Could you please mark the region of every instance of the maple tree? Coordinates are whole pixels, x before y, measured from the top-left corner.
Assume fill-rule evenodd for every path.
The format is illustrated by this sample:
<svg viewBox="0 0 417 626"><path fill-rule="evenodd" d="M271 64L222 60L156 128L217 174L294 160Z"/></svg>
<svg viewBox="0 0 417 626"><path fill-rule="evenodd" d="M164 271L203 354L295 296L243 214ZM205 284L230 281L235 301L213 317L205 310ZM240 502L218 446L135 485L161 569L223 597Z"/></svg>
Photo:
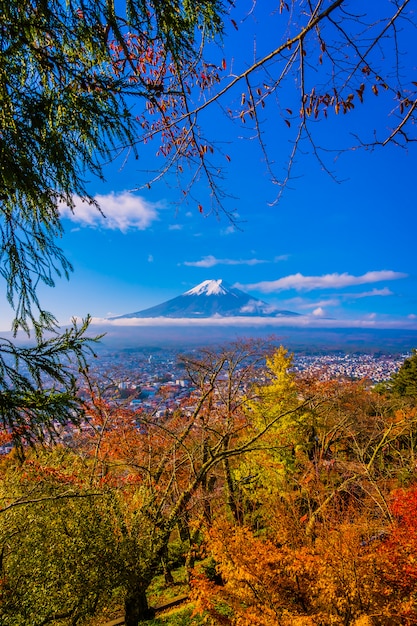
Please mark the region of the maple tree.
<svg viewBox="0 0 417 626"><path fill-rule="evenodd" d="M393 516L393 524L388 536L380 547L379 552L382 558L381 577L381 593L384 597L387 604L394 623L411 625L417 620L417 603L415 593L417 578L417 569L414 556L417 544L417 529L416 520L417 490L415 485L394 491L390 499L390 504Z"/></svg>
<svg viewBox="0 0 417 626"><path fill-rule="evenodd" d="M251 396L253 377L261 373L265 347L264 342L246 342L229 346L220 351L206 350L199 356L185 357L184 362L195 390L184 406L163 418L141 412L135 413L122 407L112 408L96 394L86 407L90 430L83 432L77 445L91 460L89 478L90 487L103 485L123 491L130 498L120 511L120 533L131 546L132 557L125 569L125 619L127 626L133 626L150 612L147 601L146 590L165 557L172 533L177 527L188 540L189 550L189 568L193 564L194 544L203 529L211 526L214 510L224 509L239 517L232 461L258 447L269 429L286 414L299 410L298 404L286 409L282 408L266 418L263 424L252 428L250 416L244 409Z"/></svg>
<svg viewBox="0 0 417 626"><path fill-rule="evenodd" d="M412 624L415 612L413 555L415 490L395 491L400 483L415 480L415 410L409 407L398 410L394 402L390 410L379 395L362 383L345 381L299 380L285 368L291 362L282 350L268 363L270 367L278 364L279 380L287 379L287 393L310 398L300 412L286 416L269 431L264 447L243 458L236 470L239 477L251 471L251 481L243 486L245 507L239 525L220 515L205 537L207 553L214 559L221 584L197 570L193 582L193 592L200 610L208 611L214 623L271 625L278 622L284 624ZM251 412L260 417L274 408L274 386L278 406L282 395L282 388L272 380L257 395L259 406L254 401ZM315 433L311 439L311 425Z"/></svg>
<svg viewBox="0 0 417 626"><path fill-rule="evenodd" d="M249 6L235 5L226 24L236 31L233 38L239 46L239 31L250 32L254 42L253 49L244 38L239 53L214 52L212 61L189 69L186 81L179 80L175 72L170 74L172 90L161 89L162 81L158 82L155 99L140 116L143 132L136 141L140 144L156 138L160 146L158 153L165 158L160 169L146 184L156 181L169 171L176 174L179 187L187 197L191 197L202 211L219 211L228 193L221 184L231 158L208 123L208 116L220 111L222 127L227 129L226 121L230 121L230 137L257 141L251 152L259 151L272 182L279 188L275 200L279 200L291 176L299 154L309 152L316 157L322 169L336 178L327 159L327 151L339 153L352 148L382 148L390 143L404 147L415 141L416 85L408 51L416 21L409 1L384 0L376 5L359 6L350 0L319 0L307 4L299 0L290 0L269 8L257 0ZM363 136L351 127L353 139L341 135L339 146L321 144L320 127L325 124L345 125L338 118L351 115L359 108L366 110L369 122ZM200 199L192 194L193 183L205 176L210 193L210 206L206 207ZM281 152L277 155L270 137L276 137L277 129L280 137L291 144L285 163ZM275 34L258 43L257 24L267 24L266 29Z"/></svg>

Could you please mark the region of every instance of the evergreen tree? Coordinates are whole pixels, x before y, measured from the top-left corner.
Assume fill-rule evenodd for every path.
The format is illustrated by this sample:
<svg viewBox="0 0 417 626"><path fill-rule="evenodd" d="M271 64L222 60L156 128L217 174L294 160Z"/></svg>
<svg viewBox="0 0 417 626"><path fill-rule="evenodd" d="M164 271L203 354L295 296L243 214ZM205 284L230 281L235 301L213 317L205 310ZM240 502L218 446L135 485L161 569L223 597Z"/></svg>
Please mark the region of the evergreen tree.
<svg viewBox="0 0 417 626"><path fill-rule="evenodd" d="M44 310L37 296L40 282L52 287L57 276L68 276L72 269L57 241L61 234L60 207L62 202L73 209L75 196L96 205L87 188L87 176L103 177L102 163L113 157L115 146L134 146L137 120L127 101L132 95L153 103L155 96L155 77L144 76L139 67L145 52L162 69L161 78L166 76L168 58L178 78L186 62L192 63L199 57L200 45L194 41L198 26L206 34L220 32L223 7L221 0L203 0L196 5L182 0L130 0L117 4L111 0L88 0L61 2L57 0L0 0L0 274L5 281L5 295L14 312L13 331L35 332L36 346L22 349L8 340L0 340L0 424L17 444L34 440L53 430L53 422L76 418L80 409L76 394L76 370L85 368L91 341L85 335L89 320L60 334L53 314ZM45 337L45 330L54 333Z"/></svg>
<svg viewBox="0 0 417 626"><path fill-rule="evenodd" d="M417 397L417 349L412 349L412 356L406 359L398 371L391 377L390 388L393 393L400 396Z"/></svg>

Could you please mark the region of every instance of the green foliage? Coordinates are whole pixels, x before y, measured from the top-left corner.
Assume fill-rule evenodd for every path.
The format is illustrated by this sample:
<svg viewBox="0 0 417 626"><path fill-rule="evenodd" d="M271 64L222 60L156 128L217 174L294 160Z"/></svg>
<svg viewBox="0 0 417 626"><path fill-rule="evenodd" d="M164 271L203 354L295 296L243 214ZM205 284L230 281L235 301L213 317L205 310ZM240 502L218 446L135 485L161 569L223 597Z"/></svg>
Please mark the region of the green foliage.
<svg viewBox="0 0 417 626"><path fill-rule="evenodd" d="M62 234L60 207L64 204L73 209L77 197L99 208L87 189L89 175L103 177L103 164L113 158L119 146L135 148L139 123L128 98L134 95L145 102L154 101L155 93L151 84L143 79L144 70L138 70L141 51L151 49L160 64L163 77L168 63L181 75L182 63L199 58L200 50L194 39L198 28L211 35L222 32L221 16L226 9L220 0L204 0L196 5L186 0L126 0L125 4L104 0L86 0L82 2L53 0L14 1L0 0L0 275L5 281L5 295L14 312L13 331L23 330L29 335L33 327L37 343L35 347L22 349L7 340L0 341L0 423L16 444L43 438L46 430L50 432L54 420L61 423L79 416L75 372L78 367L85 370L88 342L85 336L88 320L79 328L75 325L59 337L54 315L44 309L37 295L40 282L53 287L57 277L68 277L73 268L56 242ZM56 334L52 339L44 339L45 329ZM74 372L67 366L73 360Z"/></svg>
<svg viewBox="0 0 417 626"><path fill-rule="evenodd" d="M82 412L81 402L77 394L77 377L80 370L87 370L86 359L88 352L92 352L91 344L93 340L85 336L89 321L88 317L79 327L74 320L73 326L60 335L52 336L47 339L40 338L34 347L19 347L4 339L0 340L0 424L4 431L8 433L16 446L22 451L22 445L54 437L56 426L64 424L70 419L76 423Z"/></svg>
<svg viewBox="0 0 417 626"><path fill-rule="evenodd" d="M91 462L60 447L29 452L21 465L13 456L3 460L0 469L0 599L0 622L6 626L30 624L37 626L48 623L76 625L113 603L114 596L122 598L140 581L146 581L146 588L155 575L160 559L155 557L155 553L160 547L158 530L140 511L141 490L136 486L112 489L107 485L90 487ZM185 592L179 581L165 594L164 600ZM160 578L152 588L152 603L162 595Z"/></svg>
<svg viewBox="0 0 417 626"><path fill-rule="evenodd" d="M218 0L208 0L198 3L182 2L129 0L119 15L113 2L94 0L62 3L58 0L28 2L0 0L0 129L0 273L6 280L8 301L16 310L14 326L28 329L27 320L37 323L32 304L42 313L42 321L50 324L53 318L43 312L36 293L38 281L54 286L54 274L68 276L71 266L55 242L62 230L59 215L60 202L74 207L74 194L93 204L86 188L86 174L102 175L102 162L111 158L116 145L134 145L135 118L126 101L126 96L134 93L132 75L135 71L125 59L123 72L114 72L114 50L118 45L129 59L125 35L131 33L148 37L150 47L161 45L165 53L184 60L197 55L194 45L194 31L198 25L213 33L221 29L220 15L225 9ZM136 94L150 99L152 94L142 82Z"/></svg>
<svg viewBox="0 0 417 626"><path fill-rule="evenodd" d="M414 398L417 396L417 349L413 349L412 356L406 359L398 371L392 377L389 386L390 390L396 395Z"/></svg>
<svg viewBox="0 0 417 626"><path fill-rule="evenodd" d="M219 575L217 567L217 564L215 560L212 556L209 556L199 564L198 569L199 572L203 573L208 580L214 582L219 581Z"/></svg>
<svg viewBox="0 0 417 626"><path fill-rule="evenodd" d="M170 568L177 568L184 565L185 561L185 556L189 548L188 542L182 541L178 539L170 542L168 546L168 564Z"/></svg>
<svg viewBox="0 0 417 626"><path fill-rule="evenodd" d="M0 516L1 570L0 622L6 626L32 625L70 623L76 625L87 616L95 613L105 602L118 581L117 552L108 496L79 488L70 473L28 462L18 472L12 467L2 474L1 501L4 509Z"/></svg>
<svg viewBox="0 0 417 626"><path fill-rule="evenodd" d="M87 170L100 174L100 159L109 156L111 146L115 139L126 138L131 133L125 104L116 91L115 79L106 69L109 56L102 28L98 28L97 20L89 25L87 20L78 18L74 5L52 2L0 2L2 53L0 57L0 123L2 130L0 142L1 181L0 270L7 283L7 298L16 311L15 328L22 326L27 329L27 319L37 321L32 312L32 304L41 309L36 292L38 280L53 287L53 273L68 275L71 266L55 243L62 230L59 218L59 202L73 204L73 193L88 198L83 177Z"/></svg>
<svg viewBox="0 0 417 626"><path fill-rule="evenodd" d="M160 574L154 577L148 589L148 593L149 601L151 606L158 606L168 604L180 596L186 596L189 590L186 580L186 573L185 568L182 566L172 570L172 575L175 582L169 583L166 582L164 574Z"/></svg>

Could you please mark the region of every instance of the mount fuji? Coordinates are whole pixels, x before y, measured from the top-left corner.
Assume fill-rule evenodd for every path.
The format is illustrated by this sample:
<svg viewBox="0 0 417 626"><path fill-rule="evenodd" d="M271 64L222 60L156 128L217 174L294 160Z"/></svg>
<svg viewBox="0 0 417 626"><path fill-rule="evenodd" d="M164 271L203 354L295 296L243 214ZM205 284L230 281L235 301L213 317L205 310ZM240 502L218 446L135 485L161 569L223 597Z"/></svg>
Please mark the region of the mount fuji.
<svg viewBox="0 0 417 626"><path fill-rule="evenodd" d="M269 317L298 316L299 314L285 310L281 310L240 290L229 285L221 279L216 280L206 280L179 296L147 309L112 318L110 320L132 318L201 318L244 317Z"/></svg>

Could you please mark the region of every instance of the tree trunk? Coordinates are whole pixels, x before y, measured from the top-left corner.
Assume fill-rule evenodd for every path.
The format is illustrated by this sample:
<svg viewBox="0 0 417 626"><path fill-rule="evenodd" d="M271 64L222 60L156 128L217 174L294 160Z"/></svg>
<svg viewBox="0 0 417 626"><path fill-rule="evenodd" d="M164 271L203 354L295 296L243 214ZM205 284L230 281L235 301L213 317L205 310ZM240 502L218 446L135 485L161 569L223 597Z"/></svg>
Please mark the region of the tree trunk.
<svg viewBox="0 0 417 626"><path fill-rule="evenodd" d="M148 604L146 593L147 585L142 582L138 581L136 583L131 585L128 589L125 598L125 626L138 626L138 622L153 619L155 612Z"/></svg>
<svg viewBox="0 0 417 626"><path fill-rule="evenodd" d="M186 581L189 586L191 584L192 574L195 563L195 549L191 544L186 557L185 567L186 575Z"/></svg>
<svg viewBox="0 0 417 626"><path fill-rule="evenodd" d="M230 469L229 458L224 458L223 465L226 485L227 503L230 511L233 517L236 524L241 525L243 521L241 513L241 509L239 505L239 488L235 484Z"/></svg>
<svg viewBox="0 0 417 626"><path fill-rule="evenodd" d="M163 569L165 582L168 586L174 583L174 579L172 573L171 568L169 564L168 551L168 543L165 547L161 556L161 562Z"/></svg>
<svg viewBox="0 0 417 626"><path fill-rule="evenodd" d="M179 534L182 542L189 542L191 541L190 536L188 514L183 515L185 516L181 516L178 518L177 525Z"/></svg>

